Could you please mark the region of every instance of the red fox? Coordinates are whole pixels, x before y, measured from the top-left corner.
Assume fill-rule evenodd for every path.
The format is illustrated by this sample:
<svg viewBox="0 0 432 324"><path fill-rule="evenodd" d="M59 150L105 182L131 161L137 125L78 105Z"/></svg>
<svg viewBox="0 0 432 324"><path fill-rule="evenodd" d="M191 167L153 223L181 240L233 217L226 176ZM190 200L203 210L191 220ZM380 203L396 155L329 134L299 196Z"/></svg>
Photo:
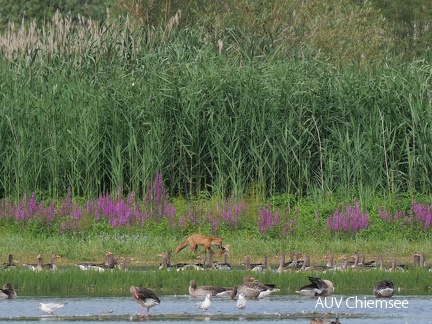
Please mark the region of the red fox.
<svg viewBox="0 0 432 324"><path fill-rule="evenodd" d="M204 247L204 248L205 253L208 249L211 253L215 253L211 250L211 246L217 246L223 250L226 248L222 247L222 243L223 239L221 238L213 238L209 237L199 234L194 234L188 237L176 247L175 252L177 254L189 244L191 249L191 252L194 253L196 252L199 245Z"/></svg>

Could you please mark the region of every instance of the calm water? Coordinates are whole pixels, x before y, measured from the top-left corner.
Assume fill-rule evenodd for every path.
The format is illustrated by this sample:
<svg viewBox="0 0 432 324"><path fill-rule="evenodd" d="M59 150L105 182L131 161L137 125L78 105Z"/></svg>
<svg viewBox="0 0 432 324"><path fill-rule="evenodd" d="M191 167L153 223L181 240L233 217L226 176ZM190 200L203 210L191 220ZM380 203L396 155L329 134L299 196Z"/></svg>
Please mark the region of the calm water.
<svg viewBox="0 0 432 324"><path fill-rule="evenodd" d="M150 310L151 317L145 321L158 321L166 323L207 322L228 323L240 321L259 323L275 322L286 323L309 323L311 317L324 318L327 314L328 318L334 320L337 316L343 324L369 323L373 321L379 323L412 323L416 324L431 323L430 308L432 300L432 295L398 295L389 300L381 300L377 305L375 297L368 295L360 294L356 295L335 295L326 299L302 298L296 295L272 295L260 300L248 300L246 309L242 310L237 309L234 301L227 297L213 298L210 310L206 314L195 306L203 298L191 298L187 295L160 295L161 303ZM126 323L136 321L142 321L138 316L139 306L130 295L115 297L96 297L88 296L82 297L20 296L14 300L0 300L0 322L11 320L32 323L43 321L47 321L51 323L62 322L87 323L92 321ZM45 303L68 303L65 307L56 311L54 315L47 315L36 308L40 302Z"/></svg>

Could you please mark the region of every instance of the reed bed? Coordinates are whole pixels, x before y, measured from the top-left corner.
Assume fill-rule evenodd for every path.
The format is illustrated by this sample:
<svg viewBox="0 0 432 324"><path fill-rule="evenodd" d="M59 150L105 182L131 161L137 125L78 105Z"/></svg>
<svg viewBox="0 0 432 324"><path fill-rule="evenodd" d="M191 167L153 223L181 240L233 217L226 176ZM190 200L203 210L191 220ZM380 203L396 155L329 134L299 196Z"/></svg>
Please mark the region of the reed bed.
<svg viewBox="0 0 432 324"><path fill-rule="evenodd" d="M34 28L35 34L30 36L23 28L23 37L34 37L30 43L39 45L20 51L12 50L14 57L4 57L0 62L2 96L0 114L0 159L0 197L19 197L34 191L45 197L60 197L70 187L74 195L88 198L115 191L120 184L126 194L133 192L143 199L147 181L151 180L157 170L163 174L171 197L196 197L202 194L221 196L251 194L263 197L284 192L299 197L319 192L324 196L337 193L355 193L359 197L411 191L429 193L431 186L432 157L428 148L431 129L430 97L431 67L426 61L401 62L391 58L384 66L340 69L305 52L300 56L258 49L264 35L245 36L233 29L210 35L205 30L176 28L160 30L133 28L128 21L99 25L84 19L78 23L59 18L48 30Z"/></svg>
<svg viewBox="0 0 432 324"><path fill-rule="evenodd" d="M244 270L218 271L207 270L203 271L190 270L180 271L173 270L169 271L150 268L145 271L132 269L127 272L119 270L101 272L91 271L83 271L73 268L62 268L58 271L47 271L37 272L21 270L0 271L0 282L11 282L17 291L25 294L49 292L68 293L79 293L86 294L97 293L128 294L130 285L144 286L155 290L163 294L188 294L189 281L193 279L200 285L213 285L231 287L241 283L244 275L248 274L263 282L276 284L283 294L292 294L302 286L309 284L308 276L315 276L332 281L338 294L355 290L372 292L373 287L376 282L384 279L393 280L396 289L400 288L402 293L412 291L428 292L430 288L431 273L423 269L412 269L405 272L386 272L378 270L318 273L309 271L303 272L286 272L279 274L271 271L263 274Z"/></svg>

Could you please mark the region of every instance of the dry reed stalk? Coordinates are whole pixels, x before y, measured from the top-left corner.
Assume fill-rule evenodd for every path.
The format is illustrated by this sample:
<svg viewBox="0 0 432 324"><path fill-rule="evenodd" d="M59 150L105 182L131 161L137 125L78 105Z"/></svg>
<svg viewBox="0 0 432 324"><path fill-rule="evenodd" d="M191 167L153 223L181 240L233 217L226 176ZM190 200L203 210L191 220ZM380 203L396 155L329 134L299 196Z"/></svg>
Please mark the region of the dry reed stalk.
<svg viewBox="0 0 432 324"><path fill-rule="evenodd" d="M12 60L24 55L30 58L37 53L36 57L41 60L59 54L66 56L77 55L81 56L87 51L92 48L97 48L98 54L102 55L115 48L121 52L128 36L126 30L133 31L133 26L128 19L122 24L115 22L110 23L110 25L102 24L80 15L75 20L69 15L64 17L57 11L51 22L49 22L41 28L33 21L27 23L23 20L20 26L16 26L13 22L9 24L5 33L0 36L0 51L8 60Z"/></svg>

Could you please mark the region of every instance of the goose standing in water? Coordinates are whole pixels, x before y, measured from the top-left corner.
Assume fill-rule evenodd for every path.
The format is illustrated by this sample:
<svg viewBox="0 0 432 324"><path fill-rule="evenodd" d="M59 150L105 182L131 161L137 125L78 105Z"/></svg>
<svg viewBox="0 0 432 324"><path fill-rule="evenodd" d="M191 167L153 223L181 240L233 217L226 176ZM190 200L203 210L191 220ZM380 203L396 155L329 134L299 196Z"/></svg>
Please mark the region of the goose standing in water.
<svg viewBox="0 0 432 324"><path fill-rule="evenodd" d="M17 296L15 291L10 283L5 283L7 284L4 284L2 289L0 289L0 299L15 299Z"/></svg>
<svg viewBox="0 0 432 324"><path fill-rule="evenodd" d="M150 308L160 304L160 300L156 294L152 291L146 288L142 287L131 286L129 291L133 294L132 295L135 300L140 306L140 314L141 318L148 317L149 317L150 313L149 315ZM147 313L145 316L144 313L144 308L147 308Z"/></svg>
<svg viewBox="0 0 432 324"><path fill-rule="evenodd" d="M260 293L260 290L255 287L254 285L249 285L252 284L248 281L256 279L247 275L243 277L243 283L234 287L230 294L230 298L233 299L237 294L242 294L246 297L244 298L253 299L257 299Z"/></svg>
<svg viewBox="0 0 432 324"><path fill-rule="evenodd" d="M36 264L23 264L23 266L26 266L30 268L31 270L36 271L41 271L43 268L43 259L41 254L38 254L37 259L38 259L38 263Z"/></svg>
<svg viewBox="0 0 432 324"><path fill-rule="evenodd" d="M43 265L43 269L44 268L48 270L57 270L56 262L56 258L60 258L60 256L55 254L52 254L50 259L50 263Z"/></svg>
<svg viewBox="0 0 432 324"><path fill-rule="evenodd" d="M258 289L260 292L258 296L258 299L264 298L272 293L280 291L281 290L277 288L275 284L273 284L263 283L255 279L251 282L247 282L247 286L248 285L251 287Z"/></svg>
<svg viewBox="0 0 432 324"><path fill-rule="evenodd" d="M394 286L392 281L388 280L383 280L378 282L377 282L373 290L374 295L378 298L389 298L393 296L394 292Z"/></svg>
<svg viewBox="0 0 432 324"><path fill-rule="evenodd" d="M196 281L191 279L190 284L188 289L190 296L197 297L202 297L208 295L206 294L210 294L210 296L220 296L226 294L228 294L231 290L231 289L223 287L215 286L197 286Z"/></svg>
<svg viewBox="0 0 432 324"><path fill-rule="evenodd" d="M232 300L238 294L242 293L245 297L249 299L253 299L262 298L274 292L279 291L274 284L265 284L253 279L256 279L247 275L243 277L243 283L234 287L230 294Z"/></svg>
<svg viewBox="0 0 432 324"><path fill-rule="evenodd" d="M334 289L333 284L331 281L314 277L308 277L311 282L311 284L302 287L297 291L295 292L302 296L307 296L312 297L321 296L325 297L326 296L330 296L333 292Z"/></svg>

